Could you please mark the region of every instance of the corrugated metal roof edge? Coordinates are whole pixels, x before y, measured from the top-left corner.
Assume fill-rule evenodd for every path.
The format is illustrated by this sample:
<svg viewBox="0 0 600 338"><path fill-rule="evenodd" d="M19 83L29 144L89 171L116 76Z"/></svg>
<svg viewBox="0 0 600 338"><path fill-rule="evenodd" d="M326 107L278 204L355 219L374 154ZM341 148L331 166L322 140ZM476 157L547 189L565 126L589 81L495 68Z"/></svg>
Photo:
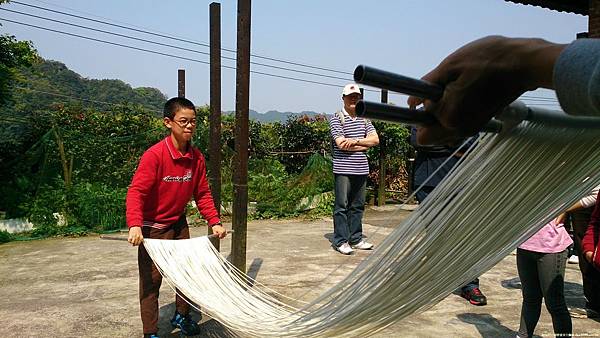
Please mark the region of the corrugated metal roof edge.
<svg viewBox="0 0 600 338"><path fill-rule="evenodd" d="M522 0L524 1L514 0L505 0L505 1L523 5L538 7L544 8L561 12L565 12L570 13L582 15L588 15L589 11L589 8L583 8L580 6L569 5L565 4L563 5L553 2L549 4L545 1L530 1Z"/></svg>

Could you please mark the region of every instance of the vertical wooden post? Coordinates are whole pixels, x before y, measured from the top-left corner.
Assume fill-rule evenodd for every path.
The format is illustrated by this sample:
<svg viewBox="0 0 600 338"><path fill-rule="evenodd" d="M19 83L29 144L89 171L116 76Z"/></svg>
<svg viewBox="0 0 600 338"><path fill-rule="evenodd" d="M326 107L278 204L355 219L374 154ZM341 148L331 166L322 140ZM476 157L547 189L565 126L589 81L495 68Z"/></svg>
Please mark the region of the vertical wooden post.
<svg viewBox="0 0 600 338"><path fill-rule="evenodd" d="M386 156L385 147L385 134L380 132L379 139L379 178L378 182L377 203L378 206L382 206L385 205L386 196L385 192L386 186L386 177L385 154ZM382 88L381 95L381 103L388 103L388 91Z"/></svg>
<svg viewBox="0 0 600 338"><path fill-rule="evenodd" d="M185 70L183 69L179 69L178 72L178 97L180 97L184 98L185 96Z"/></svg>
<svg viewBox="0 0 600 338"><path fill-rule="evenodd" d="M232 236L232 264L242 272L246 272L247 215L248 193L247 179L248 174L249 100L250 65L250 54L251 0L238 0L237 31L236 110L236 116L235 125L236 131L233 185L234 200L232 218L232 225L234 232Z"/></svg>
<svg viewBox="0 0 600 338"><path fill-rule="evenodd" d="M58 148L61 161L61 164L63 169L63 173L65 188L68 190L72 187L72 182L73 156L69 161L67 158L62 137L59 131L58 127L54 126L53 130Z"/></svg>
<svg viewBox="0 0 600 338"><path fill-rule="evenodd" d="M209 5L210 23L210 93L209 142L209 156L210 174L209 179L213 200L216 208L220 216L221 206L221 34L220 11L220 3L213 2ZM220 241L216 238L211 238L211 242L216 249L220 251ZM212 229L208 227L208 235L212 234Z"/></svg>
<svg viewBox="0 0 600 338"><path fill-rule="evenodd" d="M600 38L600 0L589 0L588 25L589 38Z"/></svg>

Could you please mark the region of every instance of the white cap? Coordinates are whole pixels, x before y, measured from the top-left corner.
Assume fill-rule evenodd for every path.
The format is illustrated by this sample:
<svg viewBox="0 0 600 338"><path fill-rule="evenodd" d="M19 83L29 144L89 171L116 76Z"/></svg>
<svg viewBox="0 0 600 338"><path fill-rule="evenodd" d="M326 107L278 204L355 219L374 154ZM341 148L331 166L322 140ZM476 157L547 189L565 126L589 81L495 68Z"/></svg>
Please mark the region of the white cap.
<svg viewBox="0 0 600 338"><path fill-rule="evenodd" d="M343 96L349 95L355 93L361 94L360 89L358 85L354 83L349 83L351 84L348 84L343 88L342 95Z"/></svg>

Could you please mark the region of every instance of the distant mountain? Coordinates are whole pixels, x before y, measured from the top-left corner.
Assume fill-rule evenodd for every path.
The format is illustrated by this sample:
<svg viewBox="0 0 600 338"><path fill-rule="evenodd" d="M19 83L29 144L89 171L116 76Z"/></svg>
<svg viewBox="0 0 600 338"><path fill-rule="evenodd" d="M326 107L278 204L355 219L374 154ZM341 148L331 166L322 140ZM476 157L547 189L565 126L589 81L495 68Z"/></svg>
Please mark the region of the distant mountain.
<svg viewBox="0 0 600 338"><path fill-rule="evenodd" d="M260 113L251 109L249 112L249 118L252 120L258 121L262 123L279 122L285 123L289 118L298 118L302 116L306 116L313 117L317 115L322 115L322 113L318 113L313 111L303 111L298 113L292 112L280 112L275 110L271 110L264 113ZM229 111L224 114L231 115L236 113L233 111Z"/></svg>
<svg viewBox="0 0 600 338"><path fill-rule="evenodd" d="M157 116L162 116L162 108L167 97L156 88L143 87L133 88L128 84L120 80L108 79L88 79L71 70L67 66L60 62L48 60L43 60L29 68L19 69L12 86L10 100L4 105L0 107L0 149L0 165L7 158L13 158L20 154L34 144L45 131L33 130L26 119L37 112L52 111L57 104L72 105L78 105L95 109L99 111L109 111L114 108L114 104L132 104L139 105L151 111Z"/></svg>
<svg viewBox="0 0 600 338"><path fill-rule="evenodd" d="M30 68L24 68L20 70L15 87L24 89L14 90L12 102L13 103L1 108L19 112L26 115L33 111L49 109L54 103L73 104L80 104L86 107L92 107L101 111L110 110L111 104L137 104L160 114L167 97L156 88L144 87L133 88L128 84L118 79L88 79L71 70L61 62L49 60L44 60Z"/></svg>

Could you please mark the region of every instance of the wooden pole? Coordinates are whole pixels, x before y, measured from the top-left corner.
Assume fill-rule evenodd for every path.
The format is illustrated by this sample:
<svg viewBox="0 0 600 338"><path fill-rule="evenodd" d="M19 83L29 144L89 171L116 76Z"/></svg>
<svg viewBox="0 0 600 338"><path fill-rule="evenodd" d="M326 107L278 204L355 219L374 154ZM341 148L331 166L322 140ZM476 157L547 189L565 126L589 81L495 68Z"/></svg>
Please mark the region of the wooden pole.
<svg viewBox="0 0 600 338"><path fill-rule="evenodd" d="M209 179L213 200L216 208L220 216L221 206L221 108L221 40L220 3L213 2L209 5L210 23L210 93L209 144L209 159L210 171ZM220 251L220 242L217 238L211 237L211 242L216 249ZM208 235L212 234L212 228L208 228Z"/></svg>
<svg viewBox="0 0 600 338"><path fill-rule="evenodd" d="M180 97L184 98L185 96L185 70L183 69L179 69L178 72L178 97Z"/></svg>
<svg viewBox="0 0 600 338"><path fill-rule="evenodd" d="M232 218L232 225L234 232L232 239L232 264L242 272L246 272L247 215L248 193L247 181L248 171L249 104L250 54L251 0L238 0L237 27L237 54L236 87L236 116L235 125L236 129L233 186L234 200Z"/></svg>
<svg viewBox="0 0 600 338"><path fill-rule="evenodd" d="M386 195L386 190L385 192L386 184L386 177L385 154L386 156L385 147L385 136L382 132L379 136L379 178L378 182L377 203L378 206L382 206L385 205ZM381 95L381 103L388 103L388 91L382 88Z"/></svg>
<svg viewBox="0 0 600 338"><path fill-rule="evenodd" d="M600 0L589 0L588 25L589 38L600 38Z"/></svg>

